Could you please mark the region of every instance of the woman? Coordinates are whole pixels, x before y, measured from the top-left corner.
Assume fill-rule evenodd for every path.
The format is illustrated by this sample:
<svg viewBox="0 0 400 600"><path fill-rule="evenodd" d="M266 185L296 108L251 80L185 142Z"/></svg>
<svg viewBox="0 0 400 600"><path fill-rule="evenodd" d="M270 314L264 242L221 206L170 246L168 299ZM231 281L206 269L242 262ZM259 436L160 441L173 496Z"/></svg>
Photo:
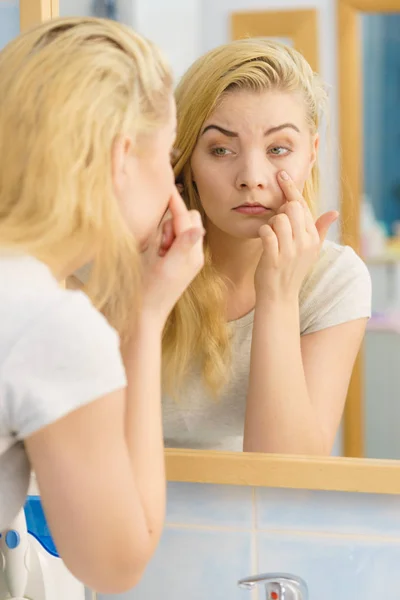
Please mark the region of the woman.
<svg viewBox="0 0 400 600"><path fill-rule="evenodd" d="M61 557L74 575L90 587L106 593L126 591L137 582L156 547L161 533L165 506L165 487L160 390L161 335L166 319L176 300L203 265L202 228L199 213L188 212L175 188L170 156L175 136L176 118L170 72L156 48L126 27L111 21L71 18L47 22L12 41L0 55L0 532L5 530L25 502L31 466L35 471L49 525ZM89 260L94 265L88 287L93 303L82 292L65 290L58 283ZM169 205L172 218L167 227L174 243L158 244L153 234ZM145 255L146 269L142 272L137 243ZM115 327L124 332L122 350ZM117 295L118 307L111 301Z"/></svg>
<svg viewBox="0 0 400 600"><path fill-rule="evenodd" d="M177 304L166 323L163 347L165 394L163 401L165 439L168 446L321 455L330 454L342 414L350 377L370 313L370 280L366 267L351 249L324 241L330 225L337 219L337 213L328 212L315 222L311 212L318 196L318 129L326 102L325 90L303 57L295 50L272 41L249 39L228 44L213 50L195 62L180 82L176 93L178 124L176 146L181 154L175 162L175 174L187 206L200 210L205 224L206 265Z"/></svg>

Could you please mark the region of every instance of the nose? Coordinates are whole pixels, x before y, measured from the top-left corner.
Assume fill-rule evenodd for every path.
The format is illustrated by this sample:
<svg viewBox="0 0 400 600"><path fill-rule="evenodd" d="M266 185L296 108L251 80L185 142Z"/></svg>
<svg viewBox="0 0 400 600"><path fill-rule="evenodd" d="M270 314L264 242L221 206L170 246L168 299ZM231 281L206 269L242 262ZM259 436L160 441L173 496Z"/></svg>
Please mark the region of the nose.
<svg viewBox="0 0 400 600"><path fill-rule="evenodd" d="M240 190L247 190L251 191L256 190L264 190L268 188L273 178L272 167L264 153L257 153L253 152L248 154L247 156L243 156L241 161L238 166L238 171L236 175L236 187Z"/></svg>

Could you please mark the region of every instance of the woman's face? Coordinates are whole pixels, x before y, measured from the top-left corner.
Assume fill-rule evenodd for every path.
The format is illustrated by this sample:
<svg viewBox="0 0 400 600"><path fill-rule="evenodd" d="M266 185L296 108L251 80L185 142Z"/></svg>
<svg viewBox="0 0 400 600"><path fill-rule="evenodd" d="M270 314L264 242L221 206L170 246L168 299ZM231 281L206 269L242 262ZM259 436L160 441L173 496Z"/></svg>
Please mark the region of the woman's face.
<svg viewBox="0 0 400 600"><path fill-rule="evenodd" d="M174 189L174 175L171 163L171 154L176 134L176 109L174 100L171 94L169 105L169 112L167 121L154 133L142 142L138 152L132 147L132 143L129 138L121 138L115 145L113 155L113 175L114 185L124 218L140 246L145 246L147 241L157 228L168 207L169 200Z"/></svg>
<svg viewBox="0 0 400 600"><path fill-rule="evenodd" d="M227 93L203 126L191 160L192 173L207 219L207 228L214 227L234 237L247 238L257 237L260 226L271 218L285 201L277 180L277 174L282 170L287 171L301 192L315 162L318 142L317 136L312 136L306 117L305 104L300 94L275 91L255 92L236 89Z"/></svg>

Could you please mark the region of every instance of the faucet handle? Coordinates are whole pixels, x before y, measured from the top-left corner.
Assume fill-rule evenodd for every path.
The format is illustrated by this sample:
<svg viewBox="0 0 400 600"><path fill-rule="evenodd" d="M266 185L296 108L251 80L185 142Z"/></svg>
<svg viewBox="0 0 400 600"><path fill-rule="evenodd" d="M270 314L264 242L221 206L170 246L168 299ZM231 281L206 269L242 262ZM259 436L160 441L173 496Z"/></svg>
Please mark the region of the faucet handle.
<svg viewBox="0 0 400 600"><path fill-rule="evenodd" d="M266 600L308 600L308 589L304 580L297 576L285 573L267 573L248 577L243 579L238 582L238 586L249 590L253 589L256 585L265 585Z"/></svg>

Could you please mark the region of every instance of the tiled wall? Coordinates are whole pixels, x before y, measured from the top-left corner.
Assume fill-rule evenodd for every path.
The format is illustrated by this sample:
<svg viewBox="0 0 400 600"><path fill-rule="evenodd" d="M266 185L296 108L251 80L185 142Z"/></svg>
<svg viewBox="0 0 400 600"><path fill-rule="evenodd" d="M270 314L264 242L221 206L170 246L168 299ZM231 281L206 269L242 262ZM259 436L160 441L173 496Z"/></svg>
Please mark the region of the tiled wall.
<svg viewBox="0 0 400 600"><path fill-rule="evenodd" d="M238 589L236 583L239 578L259 572L286 571L302 576L308 583L311 600L400 600L400 497L391 496L276 489L177 483L171 483L169 487L167 523L161 543L141 583L131 592L114 596L99 596L99 600L251 600L262 600L265 596Z"/></svg>

